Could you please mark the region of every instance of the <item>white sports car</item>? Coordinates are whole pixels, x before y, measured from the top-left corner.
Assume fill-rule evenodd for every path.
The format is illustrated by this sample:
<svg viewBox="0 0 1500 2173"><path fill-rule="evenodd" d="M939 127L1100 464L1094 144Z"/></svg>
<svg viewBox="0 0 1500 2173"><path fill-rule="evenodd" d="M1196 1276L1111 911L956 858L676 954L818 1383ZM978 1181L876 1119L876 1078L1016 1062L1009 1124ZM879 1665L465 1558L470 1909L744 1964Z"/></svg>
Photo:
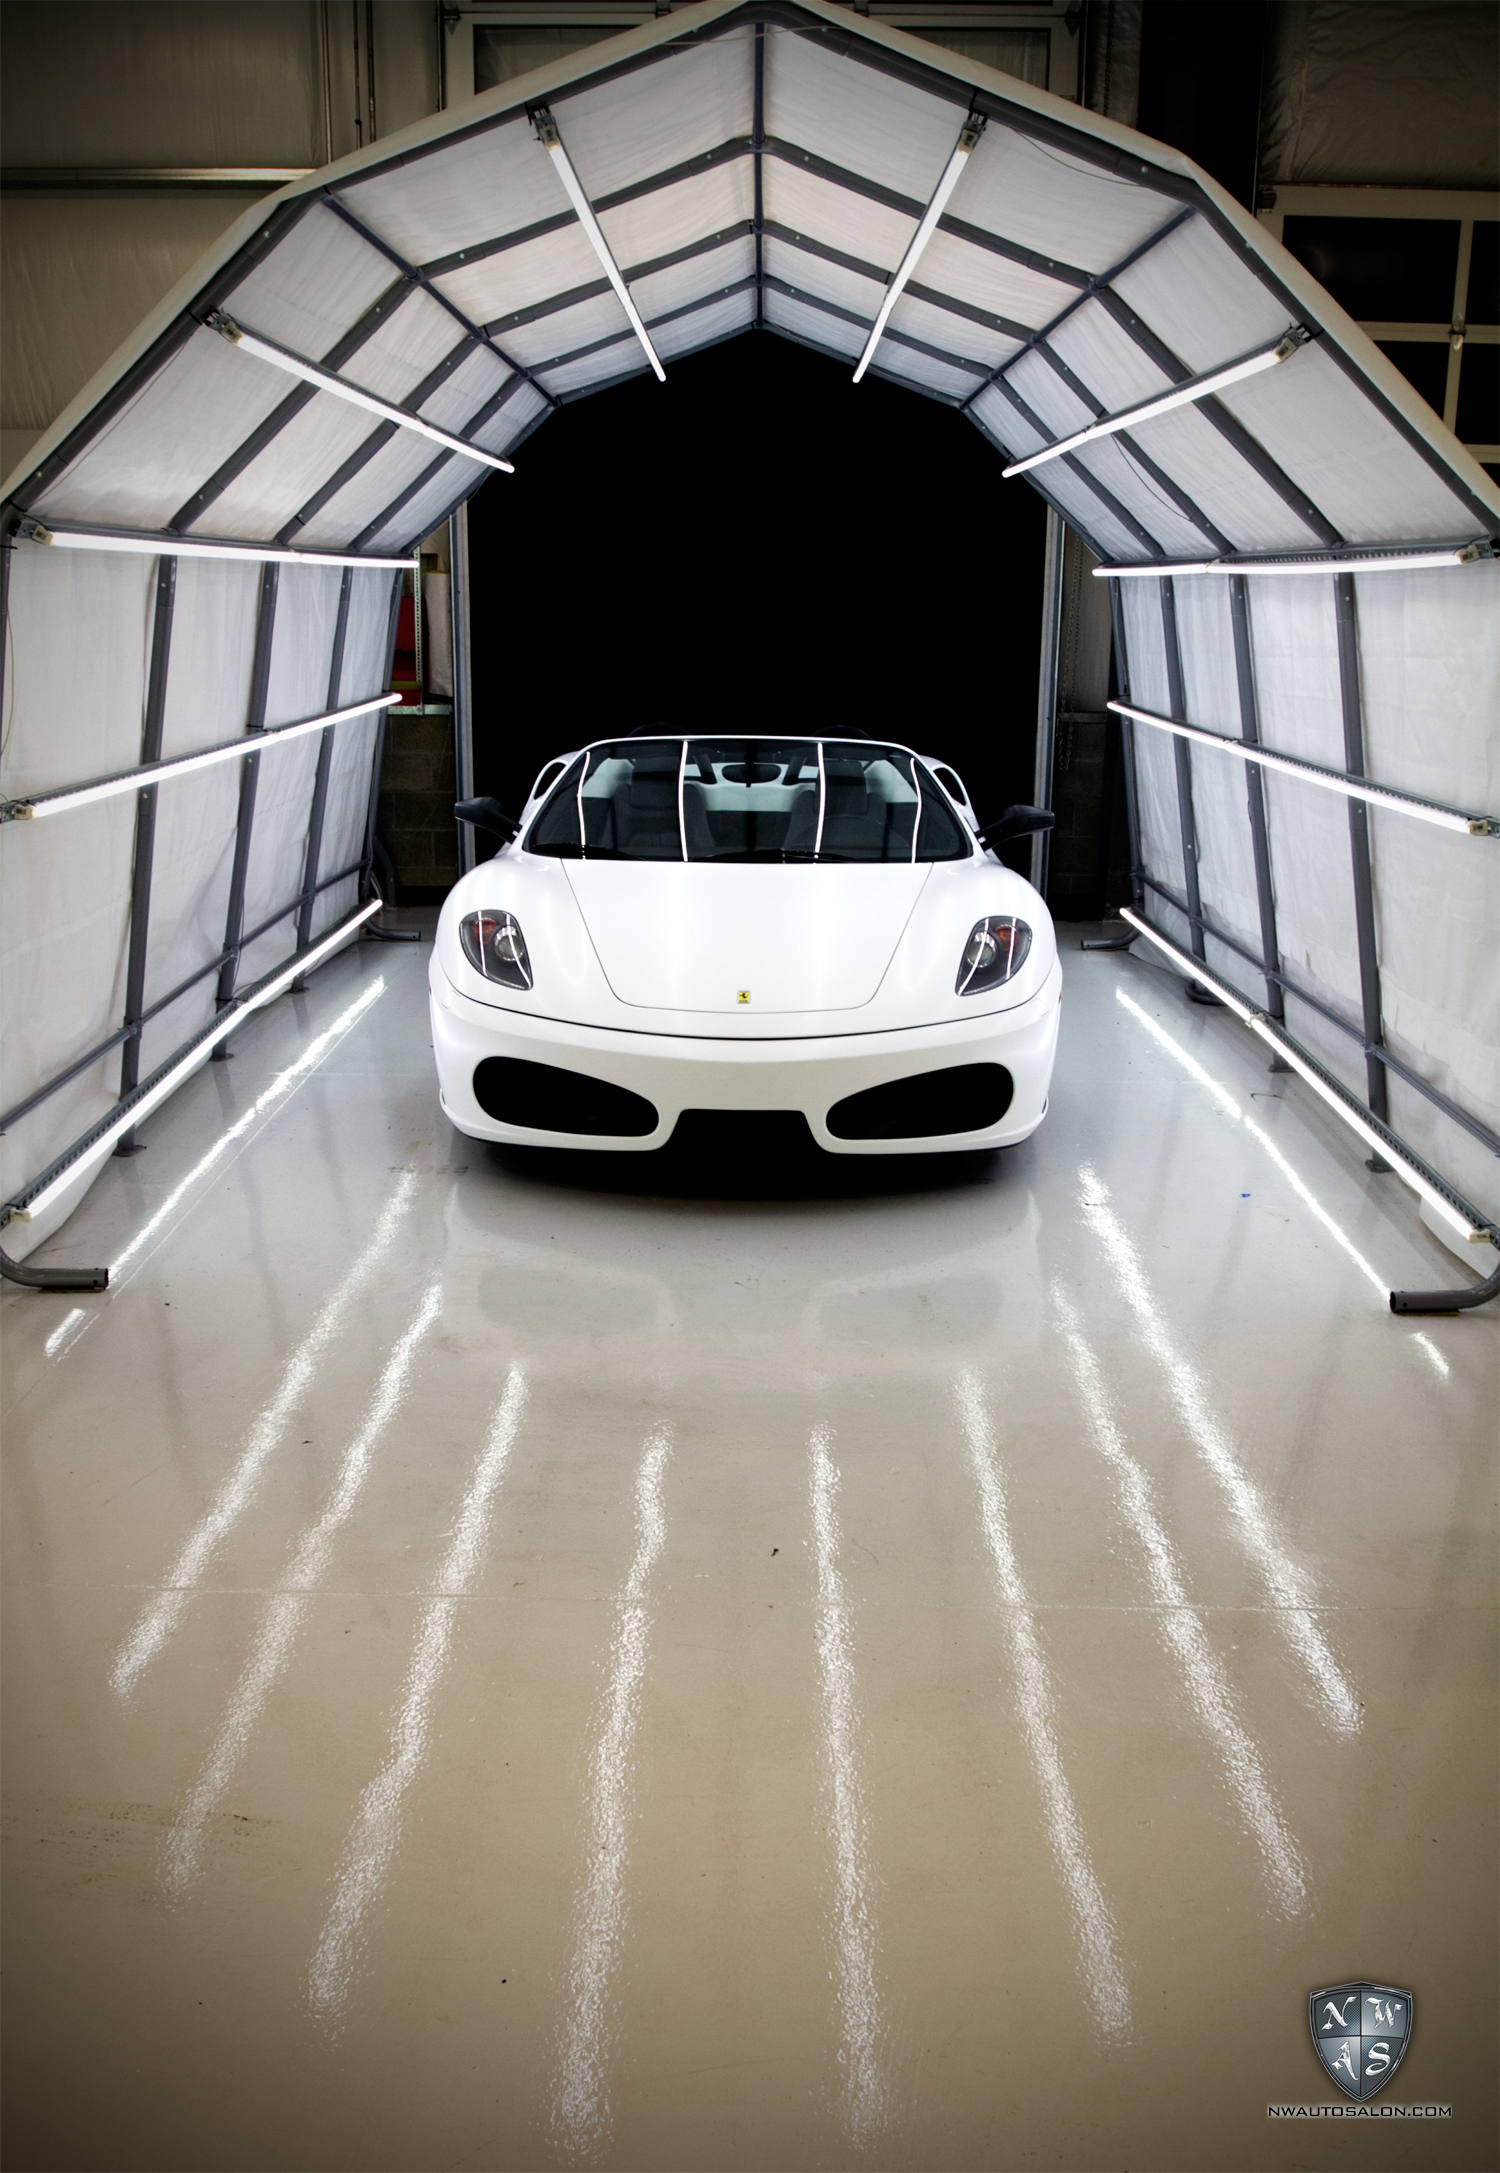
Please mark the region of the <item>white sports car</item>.
<svg viewBox="0 0 1500 2173"><path fill-rule="evenodd" d="M1052 823L1050 814L1019 807L981 828L951 767L866 738L682 735L660 728L558 758L541 771L519 822L487 800L460 803L458 817L501 838L501 849L458 882L442 907L430 973L431 1015L443 1110L473 1138L547 1146L645 1152L665 1145L685 1110L801 1112L817 1145L834 1154L926 1153L1006 1146L1029 1137L1045 1115L1063 984L1052 923L1040 895L989 848Z"/></svg>

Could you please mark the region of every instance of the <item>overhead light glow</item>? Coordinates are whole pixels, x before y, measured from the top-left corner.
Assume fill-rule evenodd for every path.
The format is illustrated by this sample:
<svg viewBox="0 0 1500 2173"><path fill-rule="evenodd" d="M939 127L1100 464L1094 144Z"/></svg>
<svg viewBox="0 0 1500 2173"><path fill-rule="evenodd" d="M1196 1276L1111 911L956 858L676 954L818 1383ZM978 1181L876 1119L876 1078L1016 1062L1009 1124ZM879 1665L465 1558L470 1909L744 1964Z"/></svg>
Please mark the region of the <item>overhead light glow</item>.
<svg viewBox="0 0 1500 2173"><path fill-rule="evenodd" d="M432 441L459 455L502 472L515 473L511 463L443 430L434 425L242 327L220 311L207 320L210 327L240 349L332 395Z"/></svg>
<svg viewBox="0 0 1500 2173"><path fill-rule="evenodd" d="M58 548L158 556L363 568L377 570L410 570L410 559L329 553L242 542L181 538L173 535L70 528L30 521L20 527L21 540Z"/></svg>
<svg viewBox="0 0 1500 2173"><path fill-rule="evenodd" d="M392 692L331 713L286 726L271 728L191 755L146 765L81 787L27 800L0 802L0 820L38 820L159 782L176 778L285 743L400 703L401 695Z"/></svg>
<svg viewBox="0 0 1500 2173"><path fill-rule="evenodd" d="M540 140L552 160L598 260L617 296L658 380L664 382L666 374L577 174L565 149L550 111L544 106L534 116Z"/></svg>
<svg viewBox="0 0 1500 2173"><path fill-rule="evenodd" d="M1393 551L1376 555L1344 558L1318 557L1263 559L1231 559L1191 562L1162 562L1096 566L1092 571L1096 578L1155 578L1204 575L1303 576L1325 574L1419 570L1474 563L1494 555L1487 540L1437 550L1400 552Z"/></svg>
<svg viewBox="0 0 1500 2173"><path fill-rule="evenodd" d="M9 1209L9 1219L24 1222L37 1219L107 1152L116 1138L148 1116L221 1041L238 1028L249 1014L271 1000L350 937L361 924L383 909L377 898L338 925L330 935L297 957L251 998L228 1009L209 1032L139 1100L134 1100L92 1141L88 1149L23 1206Z"/></svg>
<svg viewBox="0 0 1500 2173"><path fill-rule="evenodd" d="M1108 710L1194 743L1214 747L1248 764L1286 774L1352 799L1391 809L1463 834L1500 836L1500 820L1443 807L1378 784L1352 779L1343 774L1298 759L1271 753L1256 743L1230 739L1225 735L1177 722L1112 699L1107 704Z"/></svg>
<svg viewBox="0 0 1500 2173"><path fill-rule="evenodd" d="M1273 367L1294 355L1312 336L1299 325L1291 330L1275 345L1182 384L1168 392L1115 415L1104 417L1084 429L1005 467L1004 477L1014 476L1085 445L1150 420Z"/></svg>
<svg viewBox="0 0 1500 2173"><path fill-rule="evenodd" d="M1247 1005L1216 977L1207 977L1201 961L1194 960L1131 909L1123 908L1120 916L1192 977L1206 979L1216 995L1310 1086L1336 1115L1420 1197L1448 1227L1467 1242L1487 1242L1491 1234L1464 1215L1390 1138L1363 1119L1307 1061L1292 1041L1275 1027L1266 1014Z"/></svg>
<svg viewBox="0 0 1500 2173"><path fill-rule="evenodd" d="M866 373L896 302L913 274L984 126L983 118L971 115L961 131L956 145L902 260L890 282L853 376L856 385Z"/></svg>

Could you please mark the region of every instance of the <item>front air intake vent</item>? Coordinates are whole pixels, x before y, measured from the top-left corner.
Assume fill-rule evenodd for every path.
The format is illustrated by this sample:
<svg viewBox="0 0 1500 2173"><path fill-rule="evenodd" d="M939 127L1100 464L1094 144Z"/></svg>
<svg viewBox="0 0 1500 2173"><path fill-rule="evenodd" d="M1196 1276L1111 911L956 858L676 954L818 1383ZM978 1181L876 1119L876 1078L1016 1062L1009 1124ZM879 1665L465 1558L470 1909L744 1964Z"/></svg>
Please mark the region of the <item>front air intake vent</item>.
<svg viewBox="0 0 1500 2173"><path fill-rule="evenodd" d="M930 1138L989 1129L1003 1118L1013 1097L1013 1077L998 1064L975 1064L947 1068L888 1082L839 1101L827 1114L828 1131L837 1139L860 1140Z"/></svg>
<svg viewBox="0 0 1500 2173"><path fill-rule="evenodd" d="M491 1057L477 1065L473 1080L474 1097L483 1111L498 1122L530 1130L598 1137L643 1137L655 1132L659 1123L658 1109L645 1098L613 1083L564 1069L519 1059Z"/></svg>

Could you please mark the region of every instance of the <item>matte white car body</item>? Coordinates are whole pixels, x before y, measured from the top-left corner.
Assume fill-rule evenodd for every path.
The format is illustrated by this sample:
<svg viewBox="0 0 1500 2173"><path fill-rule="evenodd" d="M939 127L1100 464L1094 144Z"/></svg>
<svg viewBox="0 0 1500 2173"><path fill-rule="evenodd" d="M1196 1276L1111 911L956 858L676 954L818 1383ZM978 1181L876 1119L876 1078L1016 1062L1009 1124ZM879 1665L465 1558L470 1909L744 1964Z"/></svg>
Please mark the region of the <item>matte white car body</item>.
<svg viewBox="0 0 1500 2173"><path fill-rule="evenodd" d="M523 813L519 837L459 881L442 907L430 970L431 1018L443 1110L460 1131L479 1139L621 1152L652 1151L667 1142L683 1110L802 1111L817 1144L833 1154L933 1153L1011 1145L1028 1137L1044 1117L1057 1037L1062 979L1050 914L1036 890L982 847L963 860L830 865L545 857L523 844L559 770L548 764ZM827 1126L831 1108L865 1089L954 1066L1001 1064L1014 1082L1009 1107L987 1129L890 1139L837 1137ZM604 1080L645 1098L659 1113L655 1129L638 1137L550 1131L500 1121L481 1107L473 1086L477 1066L499 1055ZM988 914L1016 915L1032 929L1031 950L1013 977L986 995L955 994L960 959L974 924ZM535 981L530 990L499 986L472 966L459 942L460 921L480 908L511 913L521 925ZM948 801L972 837L974 815L956 791Z"/></svg>

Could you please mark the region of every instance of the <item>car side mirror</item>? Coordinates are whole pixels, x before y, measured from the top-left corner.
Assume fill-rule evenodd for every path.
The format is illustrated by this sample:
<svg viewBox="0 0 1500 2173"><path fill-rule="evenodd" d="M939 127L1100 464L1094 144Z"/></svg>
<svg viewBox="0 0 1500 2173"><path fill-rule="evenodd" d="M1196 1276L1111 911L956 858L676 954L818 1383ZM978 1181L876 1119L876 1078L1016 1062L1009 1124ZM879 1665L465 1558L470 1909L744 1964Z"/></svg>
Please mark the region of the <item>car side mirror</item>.
<svg viewBox="0 0 1500 2173"><path fill-rule="evenodd" d="M976 834L982 845L994 848L1021 837L1050 830L1055 826L1055 815L1052 811L1024 805L1012 805L1001 816L980 827Z"/></svg>
<svg viewBox="0 0 1500 2173"><path fill-rule="evenodd" d="M486 796L462 801L456 804L454 810L456 819L469 824L497 838L502 846L508 843L520 832L520 823L505 812L494 798Z"/></svg>

